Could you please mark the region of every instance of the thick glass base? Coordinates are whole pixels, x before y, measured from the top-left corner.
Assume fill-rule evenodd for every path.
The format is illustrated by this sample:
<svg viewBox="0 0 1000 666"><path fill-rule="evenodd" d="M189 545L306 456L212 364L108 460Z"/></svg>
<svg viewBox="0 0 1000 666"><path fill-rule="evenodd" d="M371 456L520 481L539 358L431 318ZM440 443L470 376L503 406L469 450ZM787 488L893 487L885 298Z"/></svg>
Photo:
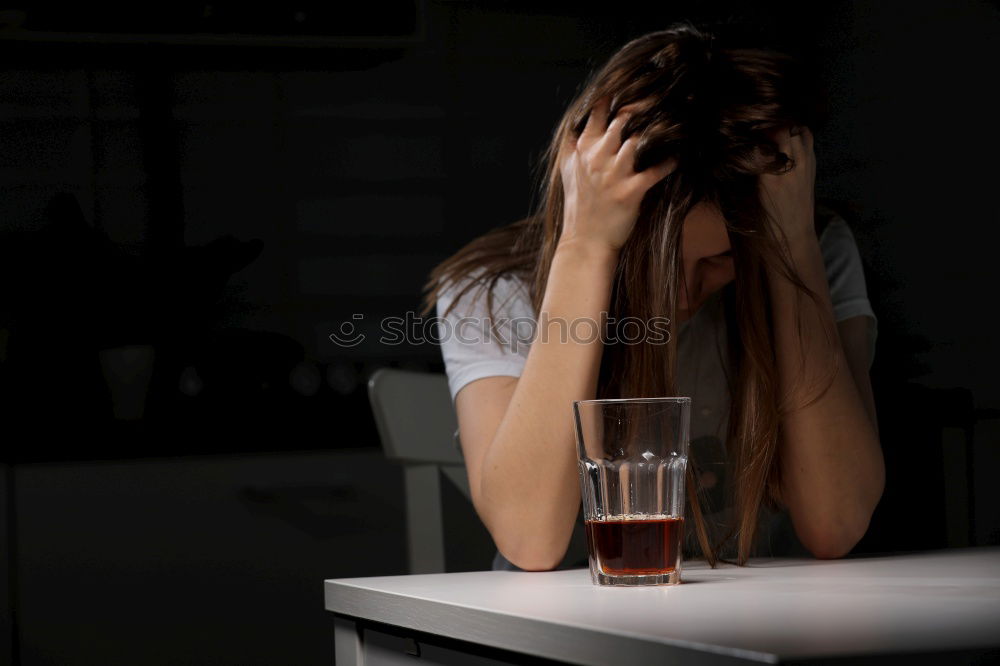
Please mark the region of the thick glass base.
<svg viewBox="0 0 1000 666"><path fill-rule="evenodd" d="M598 585L621 586L675 585L681 583L681 574L679 570L655 574L617 575L610 575L591 568L591 575L593 583Z"/></svg>

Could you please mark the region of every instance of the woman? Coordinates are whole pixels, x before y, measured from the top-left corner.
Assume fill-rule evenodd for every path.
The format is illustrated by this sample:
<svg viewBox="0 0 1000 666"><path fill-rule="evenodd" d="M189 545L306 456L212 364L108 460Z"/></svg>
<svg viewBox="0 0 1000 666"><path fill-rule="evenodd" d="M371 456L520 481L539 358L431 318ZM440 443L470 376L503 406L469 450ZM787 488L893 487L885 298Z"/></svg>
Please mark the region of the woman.
<svg viewBox="0 0 1000 666"><path fill-rule="evenodd" d="M595 397L693 396L687 555L698 550L713 566L718 559L794 553L797 545L821 559L844 556L862 537L884 486L884 469L868 372L873 357L876 320L867 299L858 250L844 220L814 200L815 164L812 133L817 107L797 60L774 50L733 46L686 22L630 41L599 70L563 116L547 152L541 206L531 217L476 239L432 272L427 302L447 323L442 350L455 403L473 503L499 549L493 568L552 570L565 558L581 507L571 403ZM667 316L671 323L667 342L541 334L551 322L602 321L602 315L648 322ZM537 321L533 340L523 334L525 321Z"/></svg>

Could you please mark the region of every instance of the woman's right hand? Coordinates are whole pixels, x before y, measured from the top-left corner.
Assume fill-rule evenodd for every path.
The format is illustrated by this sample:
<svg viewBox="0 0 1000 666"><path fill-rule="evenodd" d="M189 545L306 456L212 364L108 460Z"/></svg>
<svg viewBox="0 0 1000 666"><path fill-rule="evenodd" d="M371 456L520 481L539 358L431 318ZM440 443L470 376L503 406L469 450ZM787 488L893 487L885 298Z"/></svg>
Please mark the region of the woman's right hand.
<svg viewBox="0 0 1000 666"><path fill-rule="evenodd" d="M638 137L634 135L621 142L621 130L633 111L628 106L622 107L608 126L610 99L606 97L600 100L589 115L585 128L578 139L569 131L560 151L560 170L564 195L563 228L559 243L573 242L596 243L617 251L624 245L638 217L640 204L647 190L672 172L676 166L676 158L671 158L637 173L633 168Z"/></svg>

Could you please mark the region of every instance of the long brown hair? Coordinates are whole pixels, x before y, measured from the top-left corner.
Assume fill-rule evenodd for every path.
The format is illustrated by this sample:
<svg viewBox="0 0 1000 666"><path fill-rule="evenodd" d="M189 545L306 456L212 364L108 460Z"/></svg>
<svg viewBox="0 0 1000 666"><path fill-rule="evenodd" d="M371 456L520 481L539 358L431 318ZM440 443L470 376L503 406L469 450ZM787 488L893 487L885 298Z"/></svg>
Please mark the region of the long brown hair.
<svg viewBox="0 0 1000 666"><path fill-rule="evenodd" d="M634 229L620 254L608 314L616 320L667 316L674 322L681 271L680 237L683 220L696 204L705 201L717 207L725 218L733 250L736 275L727 299L731 402L727 444L734 481L730 489L735 515L728 538L735 536L739 564L749 558L762 505L778 509L779 469L777 447L783 396L779 394L767 270L776 270L797 286L802 296L817 298L796 275L786 255L784 238L758 198L758 177L761 173L781 173L791 164L766 131L787 125L805 125L814 130L822 122L823 103L801 60L773 48L727 42L723 36L685 21L630 41L593 75L564 114L543 157L544 174L539 185L540 203L528 217L479 237L433 270L426 288L425 313L430 311L444 288L457 287L454 303L470 289L486 290L491 313L493 288L502 276L517 275L528 283L535 312L539 311L562 225L563 191L559 168L559 148L570 131L579 137L597 100L610 95L609 119L627 104L637 108L622 130L622 140L637 134L636 172L673 156L679 160L676 171L645 193ZM605 344L596 397L643 397L675 395L676 336L667 344ZM714 567L723 542L711 543L702 516L702 506L689 474L689 497L700 548Z"/></svg>

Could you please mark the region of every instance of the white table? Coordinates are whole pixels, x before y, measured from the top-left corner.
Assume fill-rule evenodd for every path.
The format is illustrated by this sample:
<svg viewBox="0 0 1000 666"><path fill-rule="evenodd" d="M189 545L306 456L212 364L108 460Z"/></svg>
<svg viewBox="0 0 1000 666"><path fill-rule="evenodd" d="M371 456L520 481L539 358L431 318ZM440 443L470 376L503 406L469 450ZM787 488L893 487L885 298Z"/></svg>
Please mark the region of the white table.
<svg viewBox="0 0 1000 666"><path fill-rule="evenodd" d="M928 663L1000 663L1000 547L978 548L838 560L755 560L747 567L723 566L714 570L693 561L685 566L680 586L617 588L593 586L586 569L545 572L477 572L326 580L325 607L334 613L337 666L534 663L526 655L564 663L598 666L644 664L812 663L852 657L865 664L875 657L895 657L894 663L914 663L915 654L931 655Z"/></svg>

